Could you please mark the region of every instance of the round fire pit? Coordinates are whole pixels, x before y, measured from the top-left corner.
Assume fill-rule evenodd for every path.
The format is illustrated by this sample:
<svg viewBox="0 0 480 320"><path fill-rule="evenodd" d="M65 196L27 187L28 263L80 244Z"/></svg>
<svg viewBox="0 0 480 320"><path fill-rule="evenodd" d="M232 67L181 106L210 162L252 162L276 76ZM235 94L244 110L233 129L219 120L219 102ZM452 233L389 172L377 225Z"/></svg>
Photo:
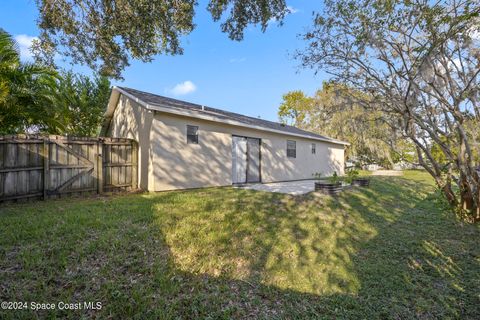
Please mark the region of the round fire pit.
<svg viewBox="0 0 480 320"><path fill-rule="evenodd" d="M366 178L357 178L353 180L352 183L353 186L360 186L364 187L369 186L369 184L370 180Z"/></svg>
<svg viewBox="0 0 480 320"><path fill-rule="evenodd" d="M315 182L315 191L319 191L322 193L331 195L335 195L341 192L342 190L342 184L340 183L319 182L318 182Z"/></svg>

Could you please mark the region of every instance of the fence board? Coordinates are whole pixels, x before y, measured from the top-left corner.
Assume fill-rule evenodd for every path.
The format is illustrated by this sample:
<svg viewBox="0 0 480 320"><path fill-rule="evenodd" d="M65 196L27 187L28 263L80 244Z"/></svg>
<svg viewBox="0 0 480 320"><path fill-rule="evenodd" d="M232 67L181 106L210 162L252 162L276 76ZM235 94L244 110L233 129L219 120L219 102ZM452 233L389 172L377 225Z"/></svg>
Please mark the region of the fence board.
<svg viewBox="0 0 480 320"><path fill-rule="evenodd" d="M4 144L0 144L0 168L4 168L4 160L6 151L5 148L6 150L6 145Z"/></svg>
<svg viewBox="0 0 480 320"><path fill-rule="evenodd" d="M137 146L134 140L119 138L95 138L30 135L15 135L13 136L0 136L0 201L6 201L33 198L54 198L68 194L90 194L94 192L130 190L137 188L137 154Z"/></svg>

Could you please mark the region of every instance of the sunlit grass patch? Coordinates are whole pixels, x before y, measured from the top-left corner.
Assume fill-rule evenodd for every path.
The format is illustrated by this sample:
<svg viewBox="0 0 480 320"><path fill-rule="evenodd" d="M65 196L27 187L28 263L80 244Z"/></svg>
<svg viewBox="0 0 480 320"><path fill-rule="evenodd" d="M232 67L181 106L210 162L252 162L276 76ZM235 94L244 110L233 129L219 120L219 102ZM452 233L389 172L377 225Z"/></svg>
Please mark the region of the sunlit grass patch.
<svg viewBox="0 0 480 320"><path fill-rule="evenodd" d="M81 316L157 318L333 318L474 318L480 312L477 294L480 290L479 227L460 223L435 200L433 183L424 172L408 171L401 177L373 177L370 188L351 188L336 197L313 194L299 197L231 188L218 188L85 199L71 199L4 206L0 210L0 254L0 277L2 300L51 301L102 301L103 309L95 311L1 311L0 318L60 317L77 318Z"/></svg>

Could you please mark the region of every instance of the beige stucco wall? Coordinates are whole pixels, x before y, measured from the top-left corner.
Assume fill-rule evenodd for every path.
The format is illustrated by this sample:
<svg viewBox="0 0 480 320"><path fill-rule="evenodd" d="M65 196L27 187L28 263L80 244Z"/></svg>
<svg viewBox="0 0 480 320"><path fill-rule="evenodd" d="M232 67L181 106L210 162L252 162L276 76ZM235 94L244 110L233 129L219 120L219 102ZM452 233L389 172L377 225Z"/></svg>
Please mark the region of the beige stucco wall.
<svg viewBox="0 0 480 320"><path fill-rule="evenodd" d="M244 136L262 139L261 150L261 175L263 183L279 181L310 179L314 173L321 172L324 177L336 172L343 175L344 159L344 146L320 141L228 125L210 121L157 112L148 111L136 102L121 95L111 121L107 136L130 138L137 140L139 144L139 187L145 190L156 191L215 186L227 186L232 184L232 135ZM186 137L187 125L199 125L199 144L187 144ZM286 157L286 140L296 140L297 158ZM311 143L316 143L316 154L311 154Z"/></svg>
<svg viewBox="0 0 480 320"><path fill-rule="evenodd" d="M153 177L151 173L152 168L151 161L152 155L150 151L150 140L153 117L153 112L149 112L139 104L120 94L119 100L111 121L107 136L113 137L130 138L138 141L138 180L140 188L146 190L153 190Z"/></svg>
<svg viewBox="0 0 480 320"><path fill-rule="evenodd" d="M151 140L152 146L152 158L154 182L154 191L211 186L223 186L232 184L232 135L237 135L258 138L262 138L261 153L261 168L262 182L268 182L305 179L310 179L315 172L320 172L325 176L335 173L343 174L344 160L344 147L340 145L302 138L244 128L203 120L156 112L153 119ZM186 125L199 125L199 144L187 144L186 139ZM286 154L286 140L296 140L297 150L297 158L288 158ZM311 143L316 143L316 154L311 154Z"/></svg>

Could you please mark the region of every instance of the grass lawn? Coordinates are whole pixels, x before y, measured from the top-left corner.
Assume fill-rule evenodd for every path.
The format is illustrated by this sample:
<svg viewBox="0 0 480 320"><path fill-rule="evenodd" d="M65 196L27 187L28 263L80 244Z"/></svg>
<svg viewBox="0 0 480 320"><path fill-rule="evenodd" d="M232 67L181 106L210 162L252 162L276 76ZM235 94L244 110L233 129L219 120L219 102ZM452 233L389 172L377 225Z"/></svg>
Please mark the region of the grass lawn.
<svg viewBox="0 0 480 320"><path fill-rule="evenodd" d="M425 173L412 171L401 177L375 177L370 187L346 190L337 198L312 194L300 197L229 188L222 188L84 199L69 199L2 206L0 210L0 300L48 303L98 301L102 303L102 310L66 310L22 311L0 310L0 319L41 317L54 318L176 318L270 318L425 319L443 318L476 319L480 318L480 226L464 224L445 211L435 195L432 182Z"/></svg>

